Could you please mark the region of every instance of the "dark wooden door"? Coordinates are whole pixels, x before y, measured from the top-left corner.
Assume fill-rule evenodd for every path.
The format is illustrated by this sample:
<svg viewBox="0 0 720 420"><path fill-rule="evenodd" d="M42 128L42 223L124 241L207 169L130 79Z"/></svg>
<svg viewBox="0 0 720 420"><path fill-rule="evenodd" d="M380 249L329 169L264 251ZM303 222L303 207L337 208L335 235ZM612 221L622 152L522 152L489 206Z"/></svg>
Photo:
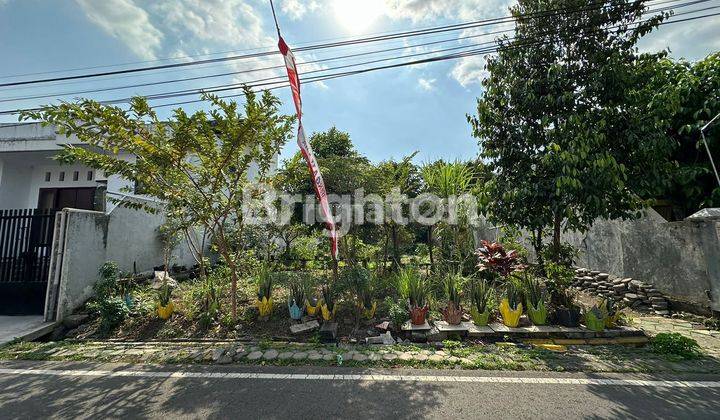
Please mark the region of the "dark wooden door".
<svg viewBox="0 0 720 420"><path fill-rule="evenodd" d="M45 209L51 208L55 209L72 208L90 210L94 210L94 199L96 188L90 187L88 188L44 188L40 189L38 200L38 208Z"/></svg>

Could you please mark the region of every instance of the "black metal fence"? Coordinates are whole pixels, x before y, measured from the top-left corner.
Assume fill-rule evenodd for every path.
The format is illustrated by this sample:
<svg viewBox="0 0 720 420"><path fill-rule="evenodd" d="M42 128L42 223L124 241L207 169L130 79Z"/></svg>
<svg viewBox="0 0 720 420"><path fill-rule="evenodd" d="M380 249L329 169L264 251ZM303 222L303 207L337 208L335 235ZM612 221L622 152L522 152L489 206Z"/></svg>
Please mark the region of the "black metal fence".
<svg viewBox="0 0 720 420"><path fill-rule="evenodd" d="M10 209L0 211L0 313L4 314L37 313L42 313L51 255L56 209Z"/></svg>

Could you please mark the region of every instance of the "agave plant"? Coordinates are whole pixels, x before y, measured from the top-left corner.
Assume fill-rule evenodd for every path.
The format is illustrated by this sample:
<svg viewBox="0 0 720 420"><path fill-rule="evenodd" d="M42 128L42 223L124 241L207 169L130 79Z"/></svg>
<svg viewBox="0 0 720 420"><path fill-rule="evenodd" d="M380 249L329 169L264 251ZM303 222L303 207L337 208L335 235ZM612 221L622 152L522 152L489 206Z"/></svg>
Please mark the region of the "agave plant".
<svg viewBox="0 0 720 420"><path fill-rule="evenodd" d="M526 273L520 280L524 295L528 315L534 325L545 325L547 320L547 310L545 304L545 296L541 281L537 278Z"/></svg>
<svg viewBox="0 0 720 420"><path fill-rule="evenodd" d="M522 288L517 281L507 281L505 288L505 296L511 309L516 309L522 304L523 292Z"/></svg>
<svg viewBox="0 0 720 420"><path fill-rule="evenodd" d="M290 305L294 304L301 308L305 301L305 288L303 284L299 282L294 282L290 284L290 295L288 299L288 304Z"/></svg>
<svg viewBox="0 0 720 420"><path fill-rule="evenodd" d="M324 284L321 290L323 298L323 304L327 309L331 313L335 310L335 293L332 287L328 284Z"/></svg>
<svg viewBox="0 0 720 420"><path fill-rule="evenodd" d="M410 313L411 323L415 325L421 325L425 323L425 318L429 309L427 301L428 293L428 288L425 281L415 269L407 268L400 271L397 278L398 286L401 296L408 302L408 309Z"/></svg>
<svg viewBox="0 0 720 420"><path fill-rule="evenodd" d="M493 306L495 297L493 288L489 286L487 282L483 280L484 281L472 281L470 288L470 295L472 306L472 310L480 314L486 313L493 309Z"/></svg>
<svg viewBox="0 0 720 420"><path fill-rule="evenodd" d="M263 265L259 270L256 279L258 290L257 294L259 302L265 298L269 301L271 299L272 289L272 274L270 270L267 266Z"/></svg>
<svg viewBox="0 0 720 420"><path fill-rule="evenodd" d="M482 240L482 246L476 252L479 261L478 265L479 271L489 271L497 274L503 277L507 277L514 272L524 269L525 265L521 264L520 257L515 250L506 251L503 245L499 243Z"/></svg>
<svg viewBox="0 0 720 420"><path fill-rule="evenodd" d="M447 275L444 281L444 286L446 295L448 302L446 308L442 310L443 316L446 322L453 325L457 325L461 322L463 310L460 301L460 297L458 283L463 277L457 274Z"/></svg>
<svg viewBox="0 0 720 420"><path fill-rule="evenodd" d="M405 268L400 271L398 275L398 285L402 296L408 300L410 306L420 308L427 306L428 288L426 282L417 271L411 268Z"/></svg>

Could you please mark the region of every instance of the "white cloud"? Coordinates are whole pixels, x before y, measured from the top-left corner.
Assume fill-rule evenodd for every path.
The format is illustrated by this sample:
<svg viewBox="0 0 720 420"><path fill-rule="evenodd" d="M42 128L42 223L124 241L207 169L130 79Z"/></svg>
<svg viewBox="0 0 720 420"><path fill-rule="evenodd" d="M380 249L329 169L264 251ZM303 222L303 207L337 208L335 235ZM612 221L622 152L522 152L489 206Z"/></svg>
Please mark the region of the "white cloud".
<svg viewBox="0 0 720 420"><path fill-rule="evenodd" d="M435 90L435 85L436 79L431 79L419 78L418 80L418 84L421 89L425 91L431 91Z"/></svg>
<svg viewBox="0 0 720 420"><path fill-rule="evenodd" d="M284 0L281 4L280 9L282 12L293 20L298 20L302 18L309 11L311 12L316 10L320 7L317 1L312 1L308 2L303 0Z"/></svg>
<svg viewBox="0 0 720 420"><path fill-rule="evenodd" d="M716 16L693 21L666 25L661 26L640 40L638 46L641 52L655 52L669 48L671 52L671 56L675 58L685 58L689 60L695 60L703 58L710 53L720 49L720 16Z"/></svg>
<svg viewBox="0 0 720 420"><path fill-rule="evenodd" d="M449 75L464 87L467 87L474 84L481 85L482 80L490 74L485 69L485 56L471 56L462 58L455 64Z"/></svg>
<svg viewBox="0 0 720 420"><path fill-rule="evenodd" d="M386 7L388 16L395 19L402 18L407 18L414 22L429 21L440 19L450 19L473 20L503 16L508 14L508 6L515 1L507 0L386 0Z"/></svg>
<svg viewBox="0 0 720 420"><path fill-rule="evenodd" d="M145 59L154 59L163 39L163 33L150 22L147 12L130 0L106 0L102 1L86 0L76 0L85 13L88 19L109 34L123 42L130 50L138 56Z"/></svg>

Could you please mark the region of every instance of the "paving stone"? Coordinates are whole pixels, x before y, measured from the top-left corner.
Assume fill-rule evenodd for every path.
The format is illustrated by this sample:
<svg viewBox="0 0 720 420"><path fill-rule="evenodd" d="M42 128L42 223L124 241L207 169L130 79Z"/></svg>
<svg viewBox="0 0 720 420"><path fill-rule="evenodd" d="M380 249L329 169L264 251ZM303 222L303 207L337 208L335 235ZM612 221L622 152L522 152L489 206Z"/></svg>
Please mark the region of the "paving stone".
<svg viewBox="0 0 720 420"><path fill-rule="evenodd" d="M417 361L423 362L428 360L429 356L425 354L418 354L413 356L413 359Z"/></svg>
<svg viewBox="0 0 720 420"><path fill-rule="evenodd" d="M228 364L232 362L233 361L233 357L226 353L227 354L223 354L216 362L218 364Z"/></svg>
<svg viewBox="0 0 720 420"><path fill-rule="evenodd" d="M322 357L323 360L328 361L332 361L336 359L336 356L333 354L324 354Z"/></svg>
<svg viewBox="0 0 720 420"><path fill-rule="evenodd" d="M413 355L410 353L408 352L404 352L399 354L399 359L406 361L412 360L413 359Z"/></svg>
<svg viewBox="0 0 720 420"><path fill-rule="evenodd" d="M362 362L362 361L366 361L368 358L369 357L361 353L357 353L353 356L352 360Z"/></svg>
<svg viewBox="0 0 720 420"><path fill-rule="evenodd" d="M294 353L290 351L285 352L279 353L277 358L281 360L284 360L292 358Z"/></svg>
<svg viewBox="0 0 720 420"><path fill-rule="evenodd" d="M373 361L377 361L382 359L384 357L381 354L373 352L368 356L369 360Z"/></svg>
<svg viewBox="0 0 720 420"><path fill-rule="evenodd" d="M383 359L389 361L394 360L399 356L395 353L387 353L383 355Z"/></svg>
<svg viewBox="0 0 720 420"><path fill-rule="evenodd" d="M248 352L244 350L242 351L236 351L236 353L233 357L234 362L235 361L238 361L247 355L248 353Z"/></svg>
<svg viewBox="0 0 720 420"><path fill-rule="evenodd" d="M279 353L278 351L274 349L270 349L265 352L262 357L266 360L273 360L277 358Z"/></svg>
<svg viewBox="0 0 720 420"><path fill-rule="evenodd" d="M308 353L306 352L297 352L293 354L292 358L295 360L303 360L307 358L308 357Z"/></svg>
<svg viewBox="0 0 720 420"><path fill-rule="evenodd" d="M440 362L444 360L444 357L441 355L436 354L429 356L428 359L433 362Z"/></svg>
<svg viewBox="0 0 720 420"><path fill-rule="evenodd" d="M212 353L212 360L216 362L220 359L221 356L225 353L225 349L221 348L216 348L218 349L214 349ZM133 354L129 352L127 352L130 354Z"/></svg>
<svg viewBox="0 0 720 420"><path fill-rule="evenodd" d="M247 356L247 359L252 360L257 360L263 357L263 352L259 351L252 351L254 352L250 352Z"/></svg>

